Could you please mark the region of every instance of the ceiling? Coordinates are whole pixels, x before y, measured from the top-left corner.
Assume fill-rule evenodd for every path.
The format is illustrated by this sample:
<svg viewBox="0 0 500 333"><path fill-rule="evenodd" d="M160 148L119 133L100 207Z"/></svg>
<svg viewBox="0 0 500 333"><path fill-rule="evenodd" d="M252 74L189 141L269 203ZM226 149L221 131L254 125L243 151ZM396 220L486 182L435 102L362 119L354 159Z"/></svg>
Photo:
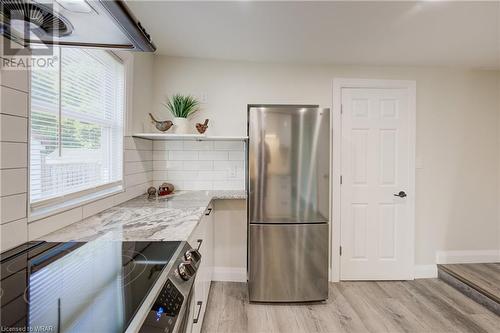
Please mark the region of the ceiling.
<svg viewBox="0 0 500 333"><path fill-rule="evenodd" d="M442 66L500 69L500 2L439 2L435 1L415 2L257 2L244 1L232 2L200 2L130 1L129 6L151 35L158 48L157 53L163 55L218 59L297 63L377 65Z"/></svg>

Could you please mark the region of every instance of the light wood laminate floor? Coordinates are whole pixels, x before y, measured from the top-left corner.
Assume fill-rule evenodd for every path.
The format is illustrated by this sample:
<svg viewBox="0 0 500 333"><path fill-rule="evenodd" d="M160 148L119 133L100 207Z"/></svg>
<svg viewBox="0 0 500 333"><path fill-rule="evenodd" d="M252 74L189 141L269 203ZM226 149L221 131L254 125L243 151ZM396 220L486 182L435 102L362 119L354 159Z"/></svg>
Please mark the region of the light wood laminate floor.
<svg viewBox="0 0 500 333"><path fill-rule="evenodd" d="M413 332L500 332L500 317L496 315L438 279L422 279L413 281L369 282L351 282L331 283L328 302L302 305L283 304L265 304L249 303L246 283L212 282L207 310L201 332L226 332L230 333L251 332Z"/></svg>
<svg viewBox="0 0 500 333"><path fill-rule="evenodd" d="M477 263L475 264L451 264L439 265L446 269L446 271L481 292L497 302L500 302L500 263Z"/></svg>

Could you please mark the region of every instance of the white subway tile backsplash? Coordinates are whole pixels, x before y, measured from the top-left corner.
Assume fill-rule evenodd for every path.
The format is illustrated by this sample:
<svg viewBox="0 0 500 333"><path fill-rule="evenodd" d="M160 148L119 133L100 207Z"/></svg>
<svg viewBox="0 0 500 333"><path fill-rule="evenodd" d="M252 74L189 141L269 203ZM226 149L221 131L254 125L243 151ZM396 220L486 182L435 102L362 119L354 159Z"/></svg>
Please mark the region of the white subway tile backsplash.
<svg viewBox="0 0 500 333"><path fill-rule="evenodd" d="M104 198L85 205L82 208L82 218L86 218L92 216L109 208L115 205L114 202L115 199L114 196L109 196L111 197Z"/></svg>
<svg viewBox="0 0 500 333"><path fill-rule="evenodd" d="M9 87L20 90L24 92L28 92L29 86L29 79L28 79L30 71L27 69L19 69L21 68L11 69L13 68L7 69L5 65L4 67L3 58L0 62L0 84L3 86ZM5 58L9 59L8 57ZM16 61L16 59L13 60Z"/></svg>
<svg viewBox="0 0 500 333"><path fill-rule="evenodd" d="M127 137L124 137L124 149L131 150L152 150L153 145L152 140L150 140L139 138L129 136L125 136Z"/></svg>
<svg viewBox="0 0 500 333"><path fill-rule="evenodd" d="M129 175L139 173L141 173L153 171L153 161L139 161L137 162L126 162L124 163L125 175Z"/></svg>
<svg viewBox="0 0 500 333"><path fill-rule="evenodd" d="M165 161L169 159L168 154L169 156L169 152L167 151L152 151L153 161Z"/></svg>
<svg viewBox="0 0 500 333"><path fill-rule="evenodd" d="M167 171L167 178L169 179L173 179L181 181L194 181L198 179L198 172L194 171Z"/></svg>
<svg viewBox="0 0 500 333"><path fill-rule="evenodd" d="M151 182L153 179L153 172L149 172L145 173L141 173L129 175L125 176L125 186L128 187L146 183Z"/></svg>
<svg viewBox="0 0 500 333"><path fill-rule="evenodd" d="M154 171L161 170L167 170L167 161L155 160L153 162L153 169ZM181 162L180 162L181 164L183 163Z"/></svg>
<svg viewBox="0 0 500 333"><path fill-rule="evenodd" d="M18 143L4 142L0 142L0 169L15 168L27 168L27 143Z"/></svg>
<svg viewBox="0 0 500 333"><path fill-rule="evenodd" d="M82 220L83 215L83 211L82 207L78 207L49 217L38 220L28 223L28 240L34 240L46 234Z"/></svg>
<svg viewBox="0 0 500 333"><path fill-rule="evenodd" d="M213 183L213 187L214 189L223 190L239 190L244 189L244 180L238 181L231 181L227 180L229 181L214 181Z"/></svg>
<svg viewBox="0 0 500 333"><path fill-rule="evenodd" d="M165 182L168 177L167 170L154 170L153 173L153 180L156 181Z"/></svg>
<svg viewBox="0 0 500 333"><path fill-rule="evenodd" d="M179 180L173 179L164 179L160 180L154 180L152 186L156 187L158 189L159 186L164 183L169 183L173 185L176 191L183 190L184 190L183 184L184 182Z"/></svg>
<svg viewBox="0 0 500 333"><path fill-rule="evenodd" d="M165 182L171 183L179 190L217 190L228 189L241 190L245 188L245 147L243 142L225 141L154 141L153 146L153 179L153 183L156 187Z"/></svg>
<svg viewBox="0 0 500 333"><path fill-rule="evenodd" d="M243 151L229 151L229 160L233 160L244 161L245 159L245 155Z"/></svg>
<svg viewBox="0 0 500 333"><path fill-rule="evenodd" d="M2 114L0 114L0 129L1 141L20 142L27 142L27 118Z"/></svg>
<svg viewBox="0 0 500 333"><path fill-rule="evenodd" d="M153 162L153 166L154 170L184 170L183 165L183 161L168 161L158 160L160 161L155 161Z"/></svg>
<svg viewBox="0 0 500 333"><path fill-rule="evenodd" d="M145 194L147 190L147 187L152 186L152 182L148 183L150 184L141 184L126 188L126 191L123 192L113 196L113 205L117 205L143 194Z"/></svg>
<svg viewBox="0 0 500 333"><path fill-rule="evenodd" d="M157 151L161 151L168 150L168 151L175 150L183 150L183 141L154 141L153 144L153 150Z"/></svg>
<svg viewBox="0 0 500 333"><path fill-rule="evenodd" d="M14 221L4 224L0 225L0 232L1 238L0 247L0 251L4 251L8 249L12 248L20 244L27 242L27 237L28 233L27 228L27 220L28 219L24 218L19 220Z"/></svg>
<svg viewBox="0 0 500 333"><path fill-rule="evenodd" d="M153 151L161 151L166 150L166 145L167 141L153 141Z"/></svg>
<svg viewBox="0 0 500 333"><path fill-rule="evenodd" d="M243 168L238 168L237 170L236 168L236 173L233 178L232 171L229 177L230 179L234 178L239 180L240 179L245 179L245 169Z"/></svg>
<svg viewBox="0 0 500 333"><path fill-rule="evenodd" d="M0 196L4 196L23 193L27 192L27 168L22 168L20 169L8 169L0 170Z"/></svg>
<svg viewBox="0 0 500 333"><path fill-rule="evenodd" d="M204 152L192 151L169 151L169 160L185 161L186 160L198 160L199 158L199 154L203 153Z"/></svg>
<svg viewBox="0 0 500 333"><path fill-rule="evenodd" d="M215 141L214 144L214 150L235 150L240 151L244 150L244 142L242 141Z"/></svg>
<svg viewBox="0 0 500 333"><path fill-rule="evenodd" d="M202 181L203 180L225 180L227 177L227 173L224 171L199 171L198 174L198 180Z"/></svg>
<svg viewBox="0 0 500 333"><path fill-rule="evenodd" d="M182 161L183 165L182 169L185 170L212 170L213 168L213 161Z"/></svg>
<svg viewBox="0 0 500 333"><path fill-rule="evenodd" d="M213 169L216 170L230 170L235 168L238 169L243 169L244 167L244 161L231 161L227 160L229 161L214 161L213 164Z"/></svg>
<svg viewBox="0 0 500 333"><path fill-rule="evenodd" d="M13 89L6 87L1 87L0 96L0 113L4 114L8 114L23 117L27 117L28 107L28 94L24 92Z"/></svg>
<svg viewBox="0 0 500 333"><path fill-rule="evenodd" d="M19 194L15 195L0 197L0 220L1 224L27 217L26 216L26 197L27 199L26 193L22 193L24 194Z"/></svg>
<svg viewBox="0 0 500 333"><path fill-rule="evenodd" d="M184 181L182 185L182 190L211 190L213 189L213 185L212 181Z"/></svg>
<svg viewBox="0 0 500 333"><path fill-rule="evenodd" d="M190 151L190 150L199 151L208 151L213 150L214 144L214 142L210 141L184 141L183 144L183 150Z"/></svg>
<svg viewBox="0 0 500 333"><path fill-rule="evenodd" d="M153 159L153 155L152 151L144 150L124 150L124 161L127 162L148 161L154 160Z"/></svg>
<svg viewBox="0 0 500 333"><path fill-rule="evenodd" d="M228 152L226 151L202 151L200 152L199 153L199 160L210 160L214 161L221 160L228 160Z"/></svg>

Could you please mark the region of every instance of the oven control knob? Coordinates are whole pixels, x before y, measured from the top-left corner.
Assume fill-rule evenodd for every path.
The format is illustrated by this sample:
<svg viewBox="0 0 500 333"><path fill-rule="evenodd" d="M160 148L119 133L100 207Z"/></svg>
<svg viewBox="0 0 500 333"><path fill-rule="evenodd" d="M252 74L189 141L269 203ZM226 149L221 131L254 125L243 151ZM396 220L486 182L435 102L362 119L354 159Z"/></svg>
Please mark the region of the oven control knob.
<svg viewBox="0 0 500 333"><path fill-rule="evenodd" d="M185 281L187 281L196 273L196 269L194 265L189 261L184 261L178 265L178 272L181 278Z"/></svg>
<svg viewBox="0 0 500 333"><path fill-rule="evenodd" d="M184 257L186 261L190 261L194 263L196 263L201 259L201 255L199 251L195 249L189 249L184 255Z"/></svg>

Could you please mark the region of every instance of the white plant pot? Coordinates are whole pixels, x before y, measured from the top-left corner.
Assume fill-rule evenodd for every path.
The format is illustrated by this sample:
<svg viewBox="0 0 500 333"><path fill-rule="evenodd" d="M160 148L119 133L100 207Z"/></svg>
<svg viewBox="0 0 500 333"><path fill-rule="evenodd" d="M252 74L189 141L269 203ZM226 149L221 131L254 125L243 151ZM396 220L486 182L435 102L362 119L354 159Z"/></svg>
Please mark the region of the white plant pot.
<svg viewBox="0 0 500 333"><path fill-rule="evenodd" d="M173 121L174 125L174 133L179 134L188 134L190 133L190 129L189 122L187 118L179 117L175 117Z"/></svg>

